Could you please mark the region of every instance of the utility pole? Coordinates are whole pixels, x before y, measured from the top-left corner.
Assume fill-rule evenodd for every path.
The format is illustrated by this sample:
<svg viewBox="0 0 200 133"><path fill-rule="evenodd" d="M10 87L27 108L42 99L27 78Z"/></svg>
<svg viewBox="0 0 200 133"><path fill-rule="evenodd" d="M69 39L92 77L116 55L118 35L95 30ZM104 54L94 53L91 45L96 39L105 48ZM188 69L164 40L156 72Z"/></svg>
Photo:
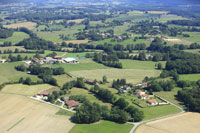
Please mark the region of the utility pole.
<svg viewBox="0 0 200 133"><path fill-rule="evenodd" d="M188 113L189 111L189 103L188 105Z"/></svg>

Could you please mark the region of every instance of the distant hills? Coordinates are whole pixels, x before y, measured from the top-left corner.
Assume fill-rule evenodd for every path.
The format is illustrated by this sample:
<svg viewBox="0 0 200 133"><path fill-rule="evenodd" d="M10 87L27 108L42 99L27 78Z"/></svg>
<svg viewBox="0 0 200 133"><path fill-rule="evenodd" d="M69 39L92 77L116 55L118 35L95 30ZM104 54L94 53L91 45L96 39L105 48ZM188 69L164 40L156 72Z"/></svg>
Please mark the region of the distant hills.
<svg viewBox="0 0 200 133"><path fill-rule="evenodd" d="M0 3L4 4L15 3L26 3L30 2L34 3L45 2L52 2L69 1L74 2L78 1L85 2L110 2L115 1L115 2L117 1L125 3L138 4L149 4L158 5L162 5L167 4L165 5L174 4L182 5L189 4L200 4L200 0L0 0Z"/></svg>

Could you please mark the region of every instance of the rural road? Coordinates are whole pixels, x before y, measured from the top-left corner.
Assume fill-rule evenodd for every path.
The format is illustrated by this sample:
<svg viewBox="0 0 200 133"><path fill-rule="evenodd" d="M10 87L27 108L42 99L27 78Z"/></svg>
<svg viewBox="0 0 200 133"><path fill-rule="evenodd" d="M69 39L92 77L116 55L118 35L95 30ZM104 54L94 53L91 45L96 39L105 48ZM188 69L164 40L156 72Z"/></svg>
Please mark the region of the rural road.
<svg viewBox="0 0 200 133"><path fill-rule="evenodd" d="M147 122L150 122L156 120L162 119L170 117L181 114L185 112L184 109L176 105L161 97L157 95L156 96L166 101L170 104L180 109L181 111L181 112L169 115L161 117L159 117L152 119L139 122L129 122L127 123L132 124L135 126L131 129L130 133L134 133L134 132L138 126L141 126L139 125L143 124Z"/></svg>

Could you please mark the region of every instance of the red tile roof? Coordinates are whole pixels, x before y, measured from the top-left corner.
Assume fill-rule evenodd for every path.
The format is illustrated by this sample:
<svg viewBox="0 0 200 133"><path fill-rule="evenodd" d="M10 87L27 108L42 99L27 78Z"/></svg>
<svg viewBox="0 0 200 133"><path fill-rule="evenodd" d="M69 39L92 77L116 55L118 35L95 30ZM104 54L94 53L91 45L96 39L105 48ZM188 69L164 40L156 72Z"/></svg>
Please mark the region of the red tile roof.
<svg viewBox="0 0 200 133"><path fill-rule="evenodd" d="M48 96L49 93L45 91L41 91L43 92L38 93L38 95Z"/></svg>
<svg viewBox="0 0 200 133"><path fill-rule="evenodd" d="M80 105L79 103L73 100L70 100L66 101L66 103L67 104L69 108L74 107L76 107Z"/></svg>
<svg viewBox="0 0 200 133"><path fill-rule="evenodd" d="M148 100L149 103L153 103L157 102L156 99L152 99Z"/></svg>

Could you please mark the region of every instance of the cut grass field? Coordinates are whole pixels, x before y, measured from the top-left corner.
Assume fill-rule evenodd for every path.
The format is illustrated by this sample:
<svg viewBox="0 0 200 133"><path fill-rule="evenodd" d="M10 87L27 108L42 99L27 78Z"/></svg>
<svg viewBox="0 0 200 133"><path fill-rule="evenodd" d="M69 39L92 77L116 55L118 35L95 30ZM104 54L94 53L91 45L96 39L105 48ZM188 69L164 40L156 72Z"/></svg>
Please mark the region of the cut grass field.
<svg viewBox="0 0 200 133"><path fill-rule="evenodd" d="M47 84L35 85L30 86L26 85L19 84L15 84L13 85L8 85L4 87L1 91L2 93L7 94L23 95L24 96L33 96L39 92L48 90L54 87L52 86Z"/></svg>
<svg viewBox="0 0 200 133"><path fill-rule="evenodd" d="M69 116L56 115L56 112L60 111L59 110L59 108L40 102L36 101L24 96L12 94L8 94L1 92L0 93L0 109L1 107L0 114L0 118L1 116L0 123L0 131L1 133L8 132L8 131L14 133L26 133L32 131L40 133L43 132L43 133L48 132L48 133L63 132L69 132L72 127L75 125L69 121Z"/></svg>
<svg viewBox="0 0 200 133"><path fill-rule="evenodd" d="M0 39L0 44L3 44L5 42L12 42L13 45L23 40L24 39L29 37L29 35L25 33L21 32L14 32L12 36L8 38L4 39Z"/></svg>
<svg viewBox="0 0 200 133"><path fill-rule="evenodd" d="M72 78L71 78L67 75L63 74L65 75L61 75L53 76L57 81L57 82L60 87L64 86L62 85L65 84L65 83L73 80L77 80Z"/></svg>
<svg viewBox="0 0 200 133"><path fill-rule="evenodd" d="M91 124L78 124L72 128L73 129L69 132L72 133L129 133L131 129L134 126L131 124L120 124L108 121L103 121L103 120L97 123Z"/></svg>
<svg viewBox="0 0 200 133"><path fill-rule="evenodd" d="M197 42L195 43L200 43L200 32L183 32L183 34L188 34L191 36L183 39L189 41L193 43Z"/></svg>
<svg viewBox="0 0 200 133"><path fill-rule="evenodd" d="M178 76L180 76L180 80L191 81L196 81L200 80L200 74L185 74L181 75Z"/></svg>
<svg viewBox="0 0 200 133"><path fill-rule="evenodd" d="M27 28L31 30L36 26L36 23L32 22L24 22L22 23L18 23L14 24L4 25L4 27L9 28L18 28L23 27Z"/></svg>
<svg viewBox="0 0 200 133"><path fill-rule="evenodd" d="M14 67L17 65L22 64L24 63L21 62L15 62L11 63L8 63L0 64L0 71L1 69L0 73L1 77L0 75L0 84L4 83L5 82L13 81L17 81L21 78L19 77L23 77L24 79L28 77L30 77L32 81L35 81L40 80L37 76L33 75L30 75L24 72L16 71Z"/></svg>
<svg viewBox="0 0 200 133"><path fill-rule="evenodd" d="M183 114L182 114L175 116L163 119L150 122L144 124L137 128L136 133L199 133L200 129L200 123L199 118L200 120L200 114L198 113L185 113Z"/></svg>
<svg viewBox="0 0 200 133"><path fill-rule="evenodd" d="M17 49L21 51L22 50L26 51L24 50L26 49L20 46L11 46L9 47L0 47L0 49L3 53L4 50L8 50L15 51L15 49Z"/></svg>
<svg viewBox="0 0 200 133"><path fill-rule="evenodd" d="M111 82L115 79L122 79L124 78L128 81L126 82L133 83L133 84L140 83L144 78L144 77L148 76L149 77L154 77L159 76L160 72L161 71L156 70L152 70L134 69L120 69L111 68L107 69L99 69L87 70L75 71L69 72L73 75L79 77L84 77L90 79L94 79L101 80L104 75L106 75L108 79L109 82Z"/></svg>
<svg viewBox="0 0 200 133"><path fill-rule="evenodd" d="M185 50L183 51L196 54L200 54L200 49L193 49L189 50Z"/></svg>

